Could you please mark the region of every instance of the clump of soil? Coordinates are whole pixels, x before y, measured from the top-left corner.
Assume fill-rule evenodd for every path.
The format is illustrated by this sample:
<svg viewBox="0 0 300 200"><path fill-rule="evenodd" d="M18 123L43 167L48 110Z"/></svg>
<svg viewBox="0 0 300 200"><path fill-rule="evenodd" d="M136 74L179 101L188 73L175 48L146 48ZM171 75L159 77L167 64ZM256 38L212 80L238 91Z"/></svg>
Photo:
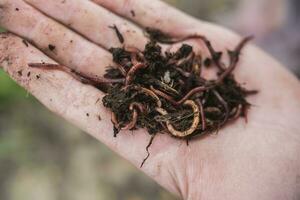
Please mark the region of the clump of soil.
<svg viewBox="0 0 300 200"><path fill-rule="evenodd" d="M63 66L57 67L66 71L85 84L92 84L106 93L106 95L103 99L103 105L111 111L112 115L111 120L114 126L114 137L122 130L135 130L141 128L145 128L152 137L147 148L148 155L141 165L142 166L149 155L148 150L156 134L165 133L175 138L181 139L190 140L196 137L218 131L219 129L241 117L247 118L247 112L250 106L246 99L247 96L256 93L256 91L250 91L242 87L236 80L232 73L238 64L240 54L242 49L251 37L244 38L233 50L227 52L230 59L228 68L220 61L224 53L215 51L210 42L204 36L194 35L179 39L172 38L155 29L147 28L147 32L150 40L146 45L143 51L132 48L112 48L110 49L115 65L107 67L105 77L89 76L70 70ZM166 52L162 52L161 43L165 43L170 44L187 40L188 39L199 39L205 44L210 53L210 57L205 58L201 55L195 53L192 46L184 44L174 53ZM217 78L213 80L208 80L202 73L205 67L215 68ZM55 66L47 64L29 64L33 67L41 66L51 68L55 68ZM114 25L118 37L123 44L124 39L118 30Z"/></svg>

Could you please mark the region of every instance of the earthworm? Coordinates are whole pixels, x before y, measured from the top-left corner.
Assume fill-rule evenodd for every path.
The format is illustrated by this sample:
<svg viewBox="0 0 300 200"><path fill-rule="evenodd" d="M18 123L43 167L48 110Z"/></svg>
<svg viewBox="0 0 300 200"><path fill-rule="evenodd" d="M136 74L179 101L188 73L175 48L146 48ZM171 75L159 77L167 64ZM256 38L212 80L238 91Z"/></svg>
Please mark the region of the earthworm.
<svg viewBox="0 0 300 200"><path fill-rule="evenodd" d="M242 111L242 106L240 103L235 109L235 111L231 119L231 120L235 120L241 115Z"/></svg>
<svg viewBox="0 0 300 200"><path fill-rule="evenodd" d="M193 69L191 69L195 72L194 73L199 75L199 77L201 77L202 71L202 65L201 67L202 63L202 57L199 55L197 55L193 60Z"/></svg>
<svg viewBox="0 0 300 200"><path fill-rule="evenodd" d="M194 39L200 39L204 42L212 56L214 57L218 54L213 48L210 42L205 36L196 34L191 34L193 35L190 35L180 38L169 39L165 41L160 41L163 43L171 44L183 42L187 40Z"/></svg>
<svg viewBox="0 0 300 200"><path fill-rule="evenodd" d="M136 123L137 123L137 119L138 115L137 110L136 111L135 106L142 114L145 110L142 104L135 102L134 102L130 104L129 110L134 112L133 113L133 114L131 122L130 122L124 127L120 129L123 130L130 130L135 127ZM112 115L111 119L116 128L119 128L119 124L117 120L116 114L113 112L112 111Z"/></svg>
<svg viewBox="0 0 300 200"><path fill-rule="evenodd" d="M222 55L222 53L218 52L217 53L213 47L212 47L211 43L207 38L203 36L199 36L199 37L205 44L211 55L212 59L212 60L219 69L223 71L224 69L224 67L220 61L220 59Z"/></svg>
<svg viewBox="0 0 300 200"><path fill-rule="evenodd" d="M192 59L195 55L195 54L196 53L192 52L186 57L182 58L178 60L177 60L174 58L170 60L167 64L168 65L174 65L174 64L178 66L185 64L187 62Z"/></svg>
<svg viewBox="0 0 300 200"><path fill-rule="evenodd" d="M203 104L202 104L200 99L197 99L196 102L198 104L200 111L201 123L203 132L206 128L206 118L204 113Z"/></svg>
<svg viewBox="0 0 300 200"><path fill-rule="evenodd" d="M240 43L230 55L231 61L230 65L220 76L215 82L208 86L200 86L193 89L189 92L180 100L176 102L175 103L171 97L171 99L165 94L161 94L161 95L157 93L159 95L167 99L172 103L175 105L180 105L190 97L195 94L199 92L203 92L207 90L215 87L221 83L235 68L237 64L238 60L238 56L241 50L250 39L254 38L250 36L243 39Z"/></svg>
<svg viewBox="0 0 300 200"><path fill-rule="evenodd" d="M246 44L249 41L254 38L251 36L244 38L235 49L234 51L230 51L229 53L230 59L230 65L219 77L216 81L215 84L220 84L228 75L232 73L232 71L236 68L238 60L239 60L239 55L241 51L241 50Z"/></svg>
<svg viewBox="0 0 300 200"><path fill-rule="evenodd" d="M184 102L184 105L190 106L193 110L194 116L193 122L191 126L188 130L184 131L177 131L173 126L169 120L167 120L166 124L169 131L172 135L176 137L183 138L188 136L192 134L197 128L199 124L200 118L200 113L199 108L195 102L191 100L188 100ZM167 115L168 113L165 109L161 108L156 108L157 112L158 112L163 115Z"/></svg>
<svg viewBox="0 0 300 200"><path fill-rule="evenodd" d="M119 129L119 125L116 114L113 112L111 114L111 120L114 125L117 129Z"/></svg>
<svg viewBox="0 0 300 200"><path fill-rule="evenodd" d="M120 129L125 130L130 130L134 128L137 122L138 113L137 110L130 106L130 110L133 111L132 118L132 119L127 125Z"/></svg>
<svg viewBox="0 0 300 200"><path fill-rule="evenodd" d="M133 65L134 65L138 64L137 55L137 54L132 52L131 55L131 61Z"/></svg>
<svg viewBox="0 0 300 200"><path fill-rule="evenodd" d="M29 63L28 66L34 68L38 68L50 70L59 70L65 72L69 74L74 78L79 81L85 84L90 84L95 86L96 85L110 83L122 83L126 80L122 78L120 79L110 79L102 78L96 75L88 75L81 72L76 71L69 68L63 65L56 64L38 63Z"/></svg>
<svg viewBox="0 0 300 200"><path fill-rule="evenodd" d="M150 86L150 89L157 95L162 97L167 100L171 102L172 104L177 105L177 102L170 96L161 91L156 89L152 86Z"/></svg>
<svg viewBox="0 0 300 200"><path fill-rule="evenodd" d="M133 80L134 76L138 70L146 67L147 66L143 63L138 63L136 64L130 68L130 69L127 74L125 81L125 85L128 86L126 85L130 85Z"/></svg>
<svg viewBox="0 0 300 200"><path fill-rule="evenodd" d="M158 96L152 91L148 89L143 87L139 87L140 91L146 94L147 94L155 99L158 107L162 107L162 103Z"/></svg>
<svg viewBox="0 0 300 200"><path fill-rule="evenodd" d="M176 101L176 105L179 105L183 103L184 102L193 95L199 92L203 92L211 88L211 86L201 86L197 87L193 89L185 95L182 99L177 102Z"/></svg>
<svg viewBox="0 0 300 200"><path fill-rule="evenodd" d="M215 83L216 84L218 84L224 80L235 68L239 59L239 55L242 49L246 44L248 42L253 39L253 36L249 36L243 39L242 40L235 49L234 51L229 52L230 60L230 65L226 70L222 65L219 60L220 60L220 55L218 55L219 53L214 50L210 42L206 37L199 35L192 35L181 39L180 41L183 41L187 39L198 39L196 38L203 40L209 50L212 55L213 59L212 60L214 61L218 68L224 71Z"/></svg>
<svg viewBox="0 0 300 200"><path fill-rule="evenodd" d="M143 61L145 60L143 53L137 48L135 47L126 47L125 50L131 53L131 61L133 64L134 65L138 63L137 56Z"/></svg>
<svg viewBox="0 0 300 200"><path fill-rule="evenodd" d="M115 63L117 67L123 76L126 77L126 73L127 73L123 66L119 65L121 64Z"/></svg>
<svg viewBox="0 0 300 200"><path fill-rule="evenodd" d="M213 93L219 101L223 106L225 110L225 116L223 121L222 124L224 124L227 120L229 116L229 108L227 103L220 94L220 93L215 90L212 90Z"/></svg>
<svg viewBox="0 0 300 200"><path fill-rule="evenodd" d="M188 56L177 61L176 64L178 66L180 66L191 60L195 55L194 51L193 53L192 51Z"/></svg>
<svg viewBox="0 0 300 200"><path fill-rule="evenodd" d="M179 67L177 66L172 66L173 68L179 72L182 76L187 77L187 78L191 76L191 73L185 71Z"/></svg>
<svg viewBox="0 0 300 200"><path fill-rule="evenodd" d="M210 88L203 86L197 87L193 89L180 100L179 101L175 101L172 97L159 90L156 89L152 86L150 87L153 92L159 96L163 97L164 98L174 105L178 106L179 105L186 101L190 97L198 92L202 92Z"/></svg>
<svg viewBox="0 0 300 200"><path fill-rule="evenodd" d="M135 106L140 112L140 113L144 113L146 111L146 107L145 109L144 105L141 105L143 104L136 102L132 102L134 103L131 103L129 108L130 108L131 111Z"/></svg>
<svg viewBox="0 0 300 200"><path fill-rule="evenodd" d="M253 36L249 36L243 39L233 52L234 56L230 56L231 58L231 64L229 68L227 69L225 69L223 65L220 62L221 53L215 51L212 46L210 42L205 36L195 34L193 35L192 35L177 39L172 39L163 42L171 44L182 42L189 39L200 39L204 42L208 49L213 59L212 59L218 68L223 71L225 70L225 71L222 76L223 78L225 77L233 71L236 66L236 64L238 60L238 55L243 47L244 47L246 43L252 39L253 39ZM221 79L220 79L221 81L223 80Z"/></svg>
<svg viewBox="0 0 300 200"><path fill-rule="evenodd" d="M131 122L126 125L126 126L121 129L124 130L129 130L133 129L136 125L138 117L138 115L137 108L141 113L145 112L145 108L144 107L141 103L135 102L134 102L130 104L129 109L131 111L133 111L133 116Z"/></svg>
<svg viewBox="0 0 300 200"><path fill-rule="evenodd" d="M158 107L161 107L162 105L162 103L159 97L152 91L151 90L144 87L134 85L133 87L128 85L128 86L123 87L122 90L128 90L126 89L131 88L138 91L139 93L143 93L148 95L152 97L152 98L156 100L156 103Z"/></svg>
<svg viewBox="0 0 300 200"><path fill-rule="evenodd" d="M202 86L195 88L192 90L185 96L179 101L178 100L177 104L181 104L191 96L198 92L202 92L208 89L210 89L220 84L228 75L232 73L232 72L235 68L237 64L239 56L238 58L238 54L239 55L241 50L245 45L245 44L253 38L254 37L251 36L244 38L240 43L230 55L230 61L231 59L230 65L218 78L214 83L209 86Z"/></svg>

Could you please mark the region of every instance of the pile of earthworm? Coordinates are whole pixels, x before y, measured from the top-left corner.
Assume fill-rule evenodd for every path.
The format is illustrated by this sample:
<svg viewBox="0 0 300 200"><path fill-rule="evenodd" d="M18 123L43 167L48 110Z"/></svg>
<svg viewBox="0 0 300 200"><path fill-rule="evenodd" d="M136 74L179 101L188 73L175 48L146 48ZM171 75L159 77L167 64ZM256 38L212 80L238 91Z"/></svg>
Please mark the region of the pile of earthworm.
<svg viewBox="0 0 300 200"><path fill-rule="evenodd" d="M241 51L251 37L244 38L232 51L222 52L216 51L206 37L198 35L193 35L177 40L171 38L154 29L148 29L149 41L146 45L144 50L133 48L111 48L110 51L113 57L114 66L108 66L104 77L88 76L60 65L38 64L34 63L28 64L32 67L41 67L53 69L59 69L69 73L81 82L95 86L106 93L102 104L111 111L111 120L114 126L114 137L122 130L135 130L144 127L152 137L146 149L148 154L142 165L149 156L148 149L157 133L165 133L176 138L189 140L195 137L218 131L222 127L241 117L247 118L247 112L250 106L246 99L247 95L254 94L258 91L251 91L244 88L236 81L233 72L237 66ZM184 41L189 39L198 40L204 43L211 55L205 58L200 54L195 53L192 46L184 44L175 52L163 52L160 43L166 43L171 44ZM203 76L203 71L208 69L215 70L217 79L209 80ZM229 59L228 67L222 62L222 58L226 52Z"/></svg>

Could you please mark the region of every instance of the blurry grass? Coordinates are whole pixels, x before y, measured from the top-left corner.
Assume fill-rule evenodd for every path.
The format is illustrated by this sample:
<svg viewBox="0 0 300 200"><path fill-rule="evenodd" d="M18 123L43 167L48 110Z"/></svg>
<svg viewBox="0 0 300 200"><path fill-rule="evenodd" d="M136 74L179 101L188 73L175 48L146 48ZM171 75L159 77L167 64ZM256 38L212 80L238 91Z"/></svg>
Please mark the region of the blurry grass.
<svg viewBox="0 0 300 200"><path fill-rule="evenodd" d="M27 97L28 95L28 93L15 82L1 69L0 70L0 108L4 106L7 106L7 104L11 104L15 101L21 98Z"/></svg>
<svg viewBox="0 0 300 200"><path fill-rule="evenodd" d="M15 82L1 69L0 70L0 108L2 108L8 105L8 104L12 104L15 101L21 98L28 96L28 93L21 87ZM1 27L0 28L0 33L5 31L6 30Z"/></svg>

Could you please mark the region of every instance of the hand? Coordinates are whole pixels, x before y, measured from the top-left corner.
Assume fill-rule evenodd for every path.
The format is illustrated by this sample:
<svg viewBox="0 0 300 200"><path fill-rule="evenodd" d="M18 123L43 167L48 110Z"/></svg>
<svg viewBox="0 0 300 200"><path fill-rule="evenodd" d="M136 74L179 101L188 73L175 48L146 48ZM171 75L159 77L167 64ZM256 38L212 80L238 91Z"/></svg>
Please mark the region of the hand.
<svg viewBox="0 0 300 200"><path fill-rule="evenodd" d="M121 45L113 30L108 26L116 25L124 36L126 46L142 49L147 41L143 33L143 27L155 27L175 37L182 37L192 34L206 35L217 49L232 49L240 40L239 36L223 28L192 18L157 0L148 1L142 0L94 0L94 2L85 0L25 0L0 0L0 25L30 42L31 44L12 34L0 34L0 63L10 76L29 91L52 111L63 117L104 143L138 167L146 155L145 148L150 138L146 131L122 132L114 139L110 113L101 104L102 93L93 87L82 84L63 72L29 68L27 63L59 63L87 74L103 75L105 67L113 64L111 56L107 49ZM298 80L277 62L256 47L249 45L243 50L241 59L235 74L237 79L247 83L246 88L260 90L259 94L248 98L253 105L248 116L248 124L241 119L219 131L217 135L213 134L201 139L192 140L188 147L184 141L174 139L165 134L159 134L150 149L151 156L141 170L170 191L187 199L300 199L300 127L300 85ZM204 45L198 40L185 41L204 54L209 55ZM174 49L178 46L164 46Z"/></svg>

